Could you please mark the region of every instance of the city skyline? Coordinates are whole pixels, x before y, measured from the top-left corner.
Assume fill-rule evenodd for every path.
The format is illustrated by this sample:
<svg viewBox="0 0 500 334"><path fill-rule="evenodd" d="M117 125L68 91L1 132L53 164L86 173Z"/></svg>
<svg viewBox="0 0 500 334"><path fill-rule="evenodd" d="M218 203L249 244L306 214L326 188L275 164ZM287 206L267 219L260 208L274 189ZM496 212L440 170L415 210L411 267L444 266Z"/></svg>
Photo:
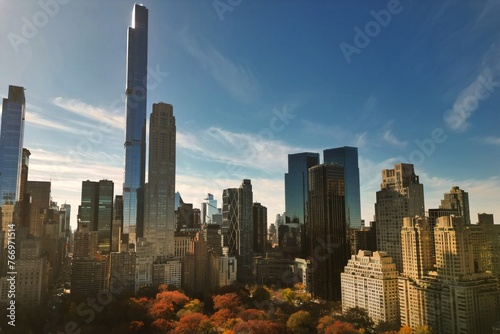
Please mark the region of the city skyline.
<svg viewBox="0 0 500 334"><path fill-rule="evenodd" d="M161 101L172 104L176 110L178 144L176 188L185 201L199 208L208 192L222 204L222 189L234 187L246 178L252 180L254 198L268 208L268 222L284 210L284 180L287 155L302 152L318 152L324 148L350 146L359 147L362 219L373 220L375 195L381 184L381 171L401 162L413 163L424 187L426 208L437 208L444 193L456 185L469 193L472 224L480 211L500 216L497 194L500 190L498 116L494 109L500 99L497 80L500 73L495 14L500 8L492 3L460 5L449 2L419 5L404 2L368 44L346 58L340 43L355 45L356 28L375 20L373 13L388 9L384 4L331 4L323 2L312 8L297 3L262 5L244 2L221 14L208 2L202 4L144 1L150 12L148 96L146 114L151 114L153 103ZM119 189L123 182L124 94L126 39L123 27L129 26L131 2L60 4L57 13L48 16L47 23L23 35L23 17L32 22L34 15L45 10L37 4L8 4L2 19L4 61L1 66L0 95L6 98L9 84L26 87L26 111L24 147L31 150L29 180L52 181L52 198L60 204L66 202L77 209L83 180L111 179ZM11 39L16 33L28 42L16 45ZM269 46L262 58L260 44ZM76 228L76 213L73 209L72 228ZM276 30L277 17L284 19ZM431 33L424 32L422 20ZM259 14L259 24L251 21ZM456 58L456 49L464 52ZM256 36L260 43L250 42ZM444 27L437 22L445 19Z"/></svg>

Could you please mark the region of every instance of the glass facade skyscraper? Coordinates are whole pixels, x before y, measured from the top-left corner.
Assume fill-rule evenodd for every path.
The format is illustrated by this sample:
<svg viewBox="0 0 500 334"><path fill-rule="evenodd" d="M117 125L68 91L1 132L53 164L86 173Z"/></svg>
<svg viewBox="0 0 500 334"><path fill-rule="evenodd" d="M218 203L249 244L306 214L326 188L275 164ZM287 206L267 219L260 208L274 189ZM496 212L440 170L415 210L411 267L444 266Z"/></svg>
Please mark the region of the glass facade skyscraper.
<svg viewBox="0 0 500 334"><path fill-rule="evenodd" d="M19 200L20 194L21 170L23 145L25 110L25 96L23 87L15 86L9 86L8 98L3 100L2 118L0 134L0 207L6 204L14 205Z"/></svg>
<svg viewBox="0 0 500 334"><path fill-rule="evenodd" d="M298 256L305 256L307 251L304 225L307 221L308 183L308 169L319 164L319 154L315 153L305 152L306 153L288 154L288 171L285 175L285 220L284 224L280 224L278 233L279 245L287 254Z"/></svg>
<svg viewBox="0 0 500 334"><path fill-rule="evenodd" d="M124 146L125 150L125 166L123 190L124 209L123 226L123 234L128 236L128 242L135 245L137 237L143 237L144 202L145 164L146 152L146 118L147 96L147 60L148 38L148 9L142 5L134 4L131 27L128 28L127 51L126 96L126 129Z"/></svg>
<svg viewBox="0 0 500 334"><path fill-rule="evenodd" d="M352 229L360 229L362 224L361 220L360 197L360 184L358 158L358 149L355 147L346 147L335 148L324 150L324 163L335 163L344 166L345 188L345 198L346 222L348 227Z"/></svg>

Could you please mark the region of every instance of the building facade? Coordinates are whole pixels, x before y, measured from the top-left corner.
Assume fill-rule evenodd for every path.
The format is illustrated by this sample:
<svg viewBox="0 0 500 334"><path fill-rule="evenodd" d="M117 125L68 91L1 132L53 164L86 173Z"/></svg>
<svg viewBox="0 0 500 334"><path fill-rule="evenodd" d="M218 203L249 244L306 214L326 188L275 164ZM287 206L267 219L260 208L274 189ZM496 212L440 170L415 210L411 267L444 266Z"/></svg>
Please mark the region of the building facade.
<svg viewBox="0 0 500 334"><path fill-rule="evenodd" d="M129 244L135 245L137 237L143 237L144 201L145 167L146 163L146 120L147 98L147 67L148 45L148 9L142 5L134 4L131 26L128 28L127 43L126 99L126 126L124 147L125 151L125 168L123 188L124 211L123 228L123 233Z"/></svg>

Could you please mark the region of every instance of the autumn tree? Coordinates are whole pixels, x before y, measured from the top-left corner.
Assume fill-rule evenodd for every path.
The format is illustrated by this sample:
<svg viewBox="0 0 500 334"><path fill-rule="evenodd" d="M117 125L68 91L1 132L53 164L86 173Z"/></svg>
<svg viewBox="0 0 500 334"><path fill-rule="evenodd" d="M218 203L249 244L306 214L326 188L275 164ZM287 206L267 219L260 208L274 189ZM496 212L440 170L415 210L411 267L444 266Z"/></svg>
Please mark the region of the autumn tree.
<svg viewBox="0 0 500 334"><path fill-rule="evenodd" d="M266 314L264 311L255 309L248 309L240 312L238 315L243 321L256 320L266 320Z"/></svg>
<svg viewBox="0 0 500 334"><path fill-rule="evenodd" d="M192 313L188 314L181 318L174 330L173 333L178 334L203 334L218 333L213 327L208 317L200 313Z"/></svg>
<svg viewBox="0 0 500 334"><path fill-rule="evenodd" d="M233 311L234 313L239 308L241 304L241 300L240 299L236 293L228 293L226 294L213 296L214 308L214 310L218 310L223 309L225 308Z"/></svg>
<svg viewBox="0 0 500 334"><path fill-rule="evenodd" d="M334 323L335 321L335 319L330 315L326 315L319 319L318 324L316 328L318 332L318 334L324 334L327 327L328 327Z"/></svg>
<svg viewBox="0 0 500 334"><path fill-rule="evenodd" d="M260 286L256 288L252 295L253 300L258 301L256 302L261 302L269 300L271 296L268 290L262 286Z"/></svg>
<svg viewBox="0 0 500 334"><path fill-rule="evenodd" d="M235 325L232 330L234 333L243 334L252 334L256 333L263 334L285 334L289 333L289 329L285 325L281 324L274 323L270 321L266 320L250 320L246 322L240 322Z"/></svg>
<svg viewBox="0 0 500 334"><path fill-rule="evenodd" d="M165 333L169 332L175 328L175 323L161 318L158 318L151 323L150 328L151 328L153 332L161 333Z"/></svg>
<svg viewBox="0 0 500 334"><path fill-rule="evenodd" d="M293 333L302 334L307 334L311 332L314 328L312 321L312 318L309 312L305 311L299 311L292 314L289 318L287 322L287 326Z"/></svg>
<svg viewBox="0 0 500 334"><path fill-rule="evenodd" d="M352 324L345 322L337 320L334 323L325 328L324 334L358 334L360 333Z"/></svg>
<svg viewBox="0 0 500 334"><path fill-rule="evenodd" d="M415 330L415 334L432 334L432 331L430 327L428 326L418 326Z"/></svg>
<svg viewBox="0 0 500 334"><path fill-rule="evenodd" d="M210 319L215 328L220 329L231 329L236 323L237 322L235 313L232 311L228 309L221 309L214 313Z"/></svg>
<svg viewBox="0 0 500 334"><path fill-rule="evenodd" d="M412 334L412 328L409 326L404 326L400 329L399 334Z"/></svg>
<svg viewBox="0 0 500 334"><path fill-rule="evenodd" d="M185 304L183 308L177 312L177 317L181 318L185 315L191 313L203 313L204 305L204 303L197 299L194 299Z"/></svg>

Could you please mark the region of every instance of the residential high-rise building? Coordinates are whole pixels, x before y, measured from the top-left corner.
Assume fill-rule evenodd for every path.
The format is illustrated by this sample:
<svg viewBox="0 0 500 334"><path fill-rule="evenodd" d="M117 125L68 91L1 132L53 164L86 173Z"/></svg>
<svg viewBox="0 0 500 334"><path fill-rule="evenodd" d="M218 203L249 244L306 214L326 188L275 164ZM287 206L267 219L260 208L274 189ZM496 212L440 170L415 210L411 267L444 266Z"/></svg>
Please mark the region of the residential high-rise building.
<svg viewBox="0 0 500 334"><path fill-rule="evenodd" d="M382 321L396 324L399 319L398 288L398 273L392 259L383 252L378 252L364 251L360 250L357 255L352 255L341 276L342 300L342 310L346 311L351 308L357 307L365 309L374 322L378 323Z"/></svg>
<svg viewBox="0 0 500 334"><path fill-rule="evenodd" d="M382 179L381 190L377 192L376 196L375 211L376 220L377 246L379 250L387 252L392 257L398 271L402 273L401 229L403 225L403 218L408 217L421 216L425 215L423 185L419 183L419 177L415 174L413 165L401 163L395 164L394 169L387 169L382 171Z"/></svg>
<svg viewBox="0 0 500 334"><path fill-rule="evenodd" d="M137 292L140 288L153 285L153 273L154 251L154 245L150 242L143 238L138 238L136 247L135 268L135 292Z"/></svg>
<svg viewBox="0 0 500 334"><path fill-rule="evenodd" d="M17 228L22 228L29 232L30 221L29 217L30 203L30 197L27 193L27 189L29 166L29 159L31 152L27 149L23 147L22 159L21 176L20 185L19 208L19 220Z"/></svg>
<svg viewBox="0 0 500 334"><path fill-rule="evenodd" d="M103 254L108 254L111 250L111 243L113 216L114 182L109 180L103 180L96 182L87 180L82 182L82 189L81 204L79 207L79 212L80 224L83 226L88 226L89 230L98 232L98 250Z"/></svg>
<svg viewBox="0 0 500 334"><path fill-rule="evenodd" d="M312 255L311 264L316 269L312 271L311 291L314 298L337 301L341 301L341 292L340 275L348 261L350 253L345 215L344 170L343 166L336 164L323 164L309 168L308 222L308 232L310 251Z"/></svg>
<svg viewBox="0 0 500 334"><path fill-rule="evenodd" d="M265 255L267 240L267 208L260 203L253 203L253 252L257 254Z"/></svg>
<svg viewBox="0 0 500 334"><path fill-rule="evenodd" d="M251 182L249 179L245 179L239 188L231 188L223 190L223 222L222 226L223 237L227 240L224 240L224 245L229 247L229 257L236 257L238 266L238 280L242 282L246 281L251 275L251 269L253 250L253 195Z"/></svg>
<svg viewBox="0 0 500 334"><path fill-rule="evenodd" d="M9 86L8 97L3 99L1 128L0 131L0 208L7 204L14 205L19 201L20 195L21 180L24 131L25 109L25 96L23 87L15 86Z"/></svg>
<svg viewBox="0 0 500 334"><path fill-rule="evenodd" d="M279 247L287 254L291 257L306 257L308 250L306 233L307 217L308 189L308 169L319 164L319 153L304 152L304 153L288 154L288 171L285 175L285 219L284 224L278 224Z"/></svg>
<svg viewBox="0 0 500 334"><path fill-rule="evenodd" d="M125 165L123 191L124 210L123 229L123 234L127 236L129 244L135 245L137 237L142 237L143 233L145 168L146 160L146 120L147 98L147 67L148 45L148 9L142 5L134 4L131 25L128 29L127 47L126 96L126 126L124 147L125 151Z"/></svg>
<svg viewBox="0 0 500 334"><path fill-rule="evenodd" d="M175 174L176 152L176 132L175 119L172 106L164 103L157 103L153 105L153 110L150 119L149 144L149 164L146 206L146 211L144 227L144 237L149 241L153 243L155 251L155 256L165 258L174 255L175 246L174 235L176 229L175 206Z"/></svg>
<svg viewBox="0 0 500 334"><path fill-rule="evenodd" d="M135 276L136 272L135 270L136 256L136 252L111 252L110 255L110 279L109 284L110 292L116 295L126 291L131 292L135 292Z"/></svg>
<svg viewBox="0 0 500 334"><path fill-rule="evenodd" d="M401 242L403 265L403 275L415 279L420 279L430 271L433 270L433 253L431 250L434 246L431 242L431 230L427 219L420 217L405 217L403 220L403 225L401 229Z"/></svg>
<svg viewBox="0 0 500 334"><path fill-rule="evenodd" d="M27 181L27 193L29 194L31 203L30 204L30 215L29 213L30 220L29 233L34 236L41 238L43 235L43 224L41 215L44 211L48 210L50 203L51 186L51 182L43 181Z"/></svg>
<svg viewBox="0 0 500 334"><path fill-rule="evenodd" d="M464 221L466 225L471 225L469 205L469 200L468 193L461 189L457 185L451 188L449 193L444 193L444 198L441 202L440 209L455 210L458 212L458 215L464 217Z"/></svg>
<svg viewBox="0 0 500 334"><path fill-rule="evenodd" d="M335 163L344 166L345 190L345 199L346 223L349 229L358 229L362 228L360 197L360 181L358 159L358 147L348 147L346 146L337 148L327 149L323 151L324 159L324 163Z"/></svg>

